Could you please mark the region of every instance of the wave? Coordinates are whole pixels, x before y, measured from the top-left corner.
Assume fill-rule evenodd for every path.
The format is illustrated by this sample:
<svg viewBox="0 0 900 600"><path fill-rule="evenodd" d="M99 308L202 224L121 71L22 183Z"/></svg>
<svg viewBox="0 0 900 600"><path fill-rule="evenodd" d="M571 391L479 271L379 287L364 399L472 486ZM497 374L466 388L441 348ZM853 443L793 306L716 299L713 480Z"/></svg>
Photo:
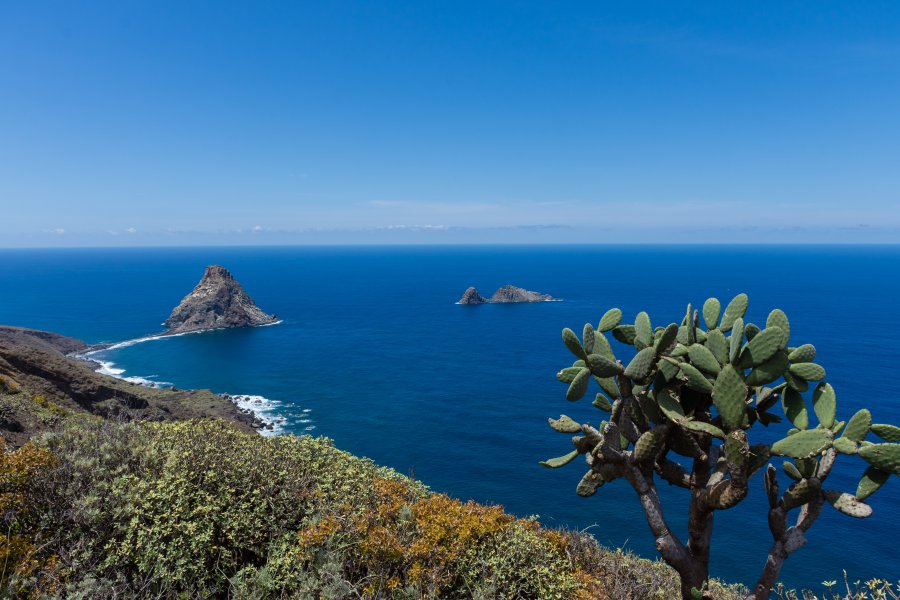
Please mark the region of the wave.
<svg viewBox="0 0 900 600"><path fill-rule="evenodd" d="M237 394L221 394L222 397L228 399L246 414L251 414L264 425L257 430L263 436L274 436L283 432L289 421L284 414L279 414L279 408L284 404L280 401L271 399L259 395ZM305 429L310 430L314 427Z"/></svg>
<svg viewBox="0 0 900 600"><path fill-rule="evenodd" d="M293 413L288 413L281 408L285 404L278 400L270 399L260 395L222 393L221 397L230 401L244 414L252 414L257 422L257 431L264 436L272 436L281 434L289 424L288 416ZM173 383L153 379L157 375L139 376L125 376L125 369L116 367L114 362L90 359L98 365L97 372L126 381L152 388L161 389L173 387ZM300 418L295 420L298 425L305 425L303 431L309 432L315 429L315 425L310 424L314 422L309 416L311 409L306 408L292 414Z"/></svg>
<svg viewBox="0 0 900 600"><path fill-rule="evenodd" d="M114 367L115 363L108 361L103 361L95 360L100 366L96 369L99 373L107 375L126 381L144 386L158 389L172 387L174 383L152 379L158 375L138 376L123 376L125 369Z"/></svg>
<svg viewBox="0 0 900 600"><path fill-rule="evenodd" d="M228 329L226 326L221 328L213 328L177 333L161 333L123 341L108 345L98 344L102 347L93 350L89 349L85 352L76 354L77 357L87 357L101 352L129 347L141 343L169 338L178 337ZM254 327L264 327L276 325L283 323L283 319L270 323L252 326Z"/></svg>
<svg viewBox="0 0 900 600"><path fill-rule="evenodd" d="M125 376L126 369L117 367L113 361L97 359L95 355L109 351L129 347L141 343L173 337L204 333L218 329L206 329L172 334L164 333L127 340L73 355L76 357L89 360L98 365L96 372L148 387L160 389L174 387L174 383L156 380L157 375L137 376ZM279 408L284 404L280 401L270 399L259 395L222 393L220 396L233 402L243 414L252 414L259 425L257 431L264 436L272 436L283 433L288 424L287 413ZM314 421L308 416L312 409L306 408L295 414L304 418L296 420L298 424L306 424L303 430L307 432L314 430L316 425L307 425ZM272 323L257 326L261 327L280 324L283 319Z"/></svg>

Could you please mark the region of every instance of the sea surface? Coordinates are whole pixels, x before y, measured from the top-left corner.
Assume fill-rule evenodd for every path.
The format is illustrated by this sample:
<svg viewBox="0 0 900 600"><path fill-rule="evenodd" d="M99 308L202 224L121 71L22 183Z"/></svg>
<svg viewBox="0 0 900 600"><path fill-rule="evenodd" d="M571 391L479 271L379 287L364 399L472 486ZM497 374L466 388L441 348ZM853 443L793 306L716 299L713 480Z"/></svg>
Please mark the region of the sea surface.
<svg viewBox="0 0 900 600"><path fill-rule="evenodd" d="M698 306L710 295L726 302L739 291L751 296L747 320L762 324L771 308L780 307L791 317L791 344L813 343L838 395L838 418L845 419L862 406L870 407L876 422L900 423L900 391L896 379L900 357L900 246L607 246L467 247L335 247L70 250L0 250L0 323L50 330L96 343L139 340L162 330L161 323L212 263L227 266L263 310L276 313L283 321L276 326L211 332L124 344L95 355L107 372L151 383L237 394L272 424L273 433L323 435L334 439L339 447L410 475L453 497L500 504L519 516L537 515L547 525L586 529L608 546L623 546L648 557L656 556L652 538L630 486L619 480L586 499L576 496L575 487L586 468L581 459L557 471L540 467L537 461L569 452L569 436L552 432L545 419L563 414L597 424L604 415L584 400L570 404L554 374L573 360L560 339L560 329L596 322L608 307L620 307L630 323L639 310L648 310L656 326L682 319L687 302ZM852 582L877 576L900 580L900 478L894 477L871 500L874 517L855 521L827 507L808 535L809 544L789 558L782 575L787 585L822 589L821 581L840 579L845 568ZM770 544L762 480L758 475L744 504L717 515L711 573L728 581L756 582ZM507 283L547 293L564 301L533 304L464 306L454 304L467 287L474 284L485 296ZM853 492L865 465L854 457L841 456L827 487ZM661 484L667 519L684 537L686 493ZM758 439L776 440L787 428L778 425ZM627 360L629 350L614 342L618 354Z"/></svg>

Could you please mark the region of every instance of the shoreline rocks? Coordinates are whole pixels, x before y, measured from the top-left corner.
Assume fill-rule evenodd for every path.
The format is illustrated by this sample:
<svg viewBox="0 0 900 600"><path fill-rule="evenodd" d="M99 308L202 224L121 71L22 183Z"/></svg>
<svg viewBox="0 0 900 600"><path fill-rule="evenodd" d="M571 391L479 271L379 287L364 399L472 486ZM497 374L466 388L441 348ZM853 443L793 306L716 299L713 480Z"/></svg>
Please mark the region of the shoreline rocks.
<svg viewBox="0 0 900 600"><path fill-rule="evenodd" d="M219 265L212 265L207 267L203 277L197 285L174 309L164 324L168 328L166 333L172 334L215 329L265 325L276 323L278 319L276 315L267 314L259 308L227 269Z"/></svg>
<svg viewBox="0 0 900 600"><path fill-rule="evenodd" d="M489 303L530 303L539 302L558 301L558 299L547 294L526 290L522 288L510 285L504 285L496 290L490 298L485 298L479 293L475 287L469 287L464 293L457 304L468 305L475 305Z"/></svg>

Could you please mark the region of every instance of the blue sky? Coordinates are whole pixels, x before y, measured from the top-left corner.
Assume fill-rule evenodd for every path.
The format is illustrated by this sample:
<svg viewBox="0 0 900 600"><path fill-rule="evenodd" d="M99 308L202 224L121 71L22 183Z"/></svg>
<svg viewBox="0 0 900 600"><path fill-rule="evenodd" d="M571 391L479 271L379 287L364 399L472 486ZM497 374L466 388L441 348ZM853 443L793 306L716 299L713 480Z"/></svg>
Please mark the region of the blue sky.
<svg viewBox="0 0 900 600"><path fill-rule="evenodd" d="M900 226L900 4L893 2L706 2L702 3L498 2L49 2L0 2L0 246L319 243L562 242L899 242Z"/></svg>

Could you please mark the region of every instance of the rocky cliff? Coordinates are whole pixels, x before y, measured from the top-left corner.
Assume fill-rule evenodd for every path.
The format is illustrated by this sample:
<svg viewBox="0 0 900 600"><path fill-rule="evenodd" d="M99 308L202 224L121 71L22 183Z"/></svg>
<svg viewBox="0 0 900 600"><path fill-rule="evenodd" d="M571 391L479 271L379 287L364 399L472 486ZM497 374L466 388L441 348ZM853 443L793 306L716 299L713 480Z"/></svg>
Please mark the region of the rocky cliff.
<svg viewBox="0 0 900 600"><path fill-rule="evenodd" d="M180 333L210 329L252 326L276 323L278 318L260 310L227 269L217 265L208 266L202 279L197 285L179 304L164 323L168 329L168 333Z"/></svg>
<svg viewBox="0 0 900 600"><path fill-rule="evenodd" d="M488 301L480 294L475 287L469 287L464 293L461 298L456 304L482 304Z"/></svg>
<svg viewBox="0 0 900 600"><path fill-rule="evenodd" d="M66 355L88 349L84 342L52 333L15 327L0 326L0 436L17 446L36 433L59 426L60 419L88 413L105 417L160 421L207 417L226 418L249 432L254 418L243 412L229 400L207 390L154 389L95 372L96 363Z"/></svg>
<svg viewBox="0 0 900 600"><path fill-rule="evenodd" d="M503 303L532 302L541 302L557 300L549 295L531 291L511 285L505 285L496 290L494 294L489 298L485 298L473 287L469 287L465 292L457 304L464 304Z"/></svg>

